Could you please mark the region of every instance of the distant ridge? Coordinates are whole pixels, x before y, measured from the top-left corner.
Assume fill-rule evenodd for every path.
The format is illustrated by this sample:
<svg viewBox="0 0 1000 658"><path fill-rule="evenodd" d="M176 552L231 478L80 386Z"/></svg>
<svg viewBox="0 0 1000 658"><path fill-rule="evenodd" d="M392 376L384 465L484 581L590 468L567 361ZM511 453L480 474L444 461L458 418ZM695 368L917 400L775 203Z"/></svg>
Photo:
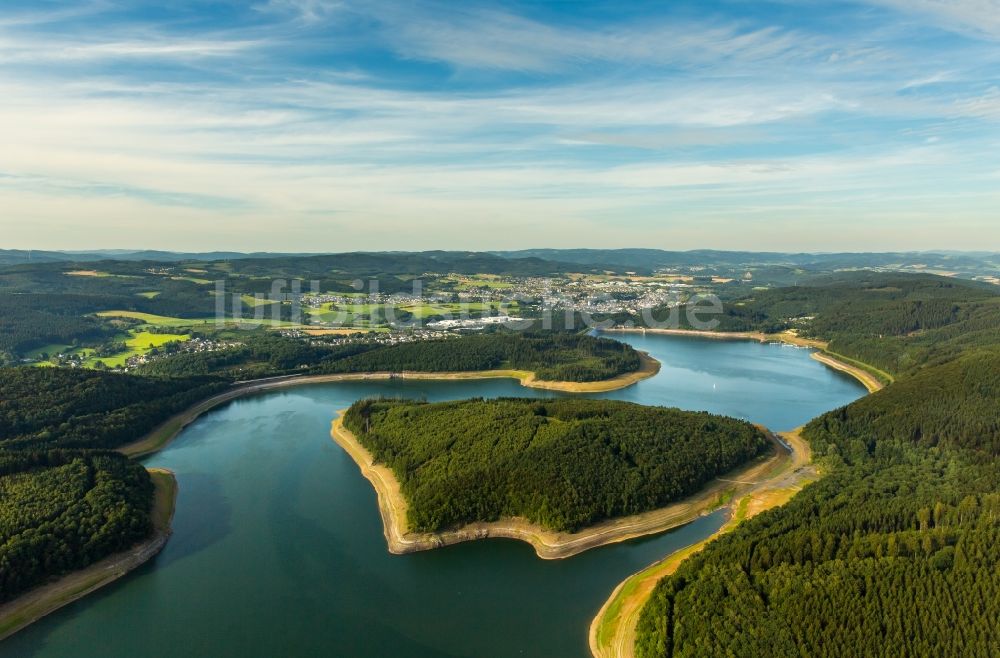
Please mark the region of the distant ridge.
<svg viewBox="0 0 1000 658"><path fill-rule="evenodd" d="M833 253L728 251L707 249L676 251L646 248L595 249L538 249L475 252L457 250L409 251L359 251L343 253L325 252L237 252L233 251L187 252L116 249L67 251L0 249L0 266L51 263L91 263L99 261L155 262L168 263L237 260L253 262L280 259L299 259L317 264L332 259L331 263L369 261L372 266L385 267L392 258L408 259L414 266L422 261L428 272L443 263L459 264L492 259L519 262L537 273L546 273L554 268L569 272L578 266L581 273L604 269L620 273L630 271L642 274L661 269L686 269L705 267L705 274L738 274L743 270L768 268L770 277L779 282L794 283L800 276L818 272L859 269L879 269L952 274L964 278L987 275L995 276L1000 269L1000 253L943 251L927 252L837 252ZM491 271L503 271L493 262Z"/></svg>
<svg viewBox="0 0 1000 658"><path fill-rule="evenodd" d="M315 256L321 253L237 252L218 251L210 252L178 252L154 250L133 250L119 249L76 251L18 250L0 249L0 264L5 265L20 264L30 262L91 262L105 260L177 262L184 261L205 261L258 258Z"/></svg>

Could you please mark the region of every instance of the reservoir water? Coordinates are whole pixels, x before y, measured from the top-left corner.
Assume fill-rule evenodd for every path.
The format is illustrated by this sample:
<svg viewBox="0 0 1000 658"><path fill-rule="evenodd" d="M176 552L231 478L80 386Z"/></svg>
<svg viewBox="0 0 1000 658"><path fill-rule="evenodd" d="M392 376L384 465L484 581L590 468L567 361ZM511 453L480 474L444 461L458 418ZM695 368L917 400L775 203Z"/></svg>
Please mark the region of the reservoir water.
<svg viewBox="0 0 1000 658"><path fill-rule="evenodd" d="M512 380L432 382L394 381L308 385L239 399L205 414L146 464L173 469L180 487L172 537L160 556L118 582L55 613L0 644L0 656L75 657L239 656L430 656L586 658L588 623L612 590L622 579L678 548L707 537L724 522L724 512L716 512L672 532L594 550L562 561L540 561L528 545L509 540L480 541L406 556L388 554L372 488L328 434L335 412L361 397L382 394L442 400L478 396L552 396L557 394L524 388ZM773 344L634 334L618 337L655 356L664 364L658 376L604 397L728 414L784 431L865 394L856 381L811 359L808 350Z"/></svg>

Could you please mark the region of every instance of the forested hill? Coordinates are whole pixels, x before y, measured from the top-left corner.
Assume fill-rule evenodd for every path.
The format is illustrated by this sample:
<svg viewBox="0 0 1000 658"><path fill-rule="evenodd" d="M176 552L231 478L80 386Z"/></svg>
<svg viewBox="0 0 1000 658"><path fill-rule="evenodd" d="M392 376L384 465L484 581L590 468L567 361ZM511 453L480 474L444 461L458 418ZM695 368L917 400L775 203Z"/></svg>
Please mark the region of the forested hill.
<svg viewBox="0 0 1000 658"><path fill-rule="evenodd" d="M827 476L806 488L784 506L754 517L683 563L675 574L661 582L641 617L636 655L649 657L721 655L744 656L998 656L997 620L1000 616L1000 416L1000 340L995 339L1000 317L994 298L975 289L941 290L948 302L911 332L884 335L878 343L895 355L897 381L881 391L815 419L803 430ZM815 326L837 328L857 340L907 306L890 299L881 306L866 306L871 320L855 324L850 308L835 306L844 313L819 312ZM844 344L875 345L870 334L865 341Z"/></svg>
<svg viewBox="0 0 1000 658"><path fill-rule="evenodd" d="M213 375L242 380L282 374L313 374L420 371L425 372L470 371L509 369L532 371L542 380L573 381L597 381L636 371L642 366L639 355L632 347L618 341L575 334L497 332L485 334L468 334L449 338L394 344L357 343L338 346L312 345L303 341L268 335L242 337L242 345L215 352L184 354L152 362L140 370L146 374L169 376Z"/></svg>
<svg viewBox="0 0 1000 658"><path fill-rule="evenodd" d="M531 370L541 380L584 382L602 380L639 370L641 364L639 354L630 346L619 341L582 335L553 333L539 334L493 333L482 335L468 335L457 338L407 343L375 349L325 363L319 368L325 372L427 371L474 371L500 369Z"/></svg>
<svg viewBox="0 0 1000 658"><path fill-rule="evenodd" d="M925 366L952 359L969 349L1000 345L1000 288L941 276L867 272L857 272L816 278L806 285L755 291L749 295L723 301L723 315L702 317L719 320L718 331L760 331L771 333L794 329L802 335L821 338L830 342L830 350L870 364L893 374L904 374ZM657 318L667 318L668 308L655 312Z"/></svg>
<svg viewBox="0 0 1000 658"><path fill-rule="evenodd" d="M60 574L85 567L113 553L124 550L148 536L152 530L149 513L152 503L153 487L148 474L142 466L116 453L88 451L22 451L0 450L0 601L5 601Z"/></svg>
<svg viewBox="0 0 1000 658"><path fill-rule="evenodd" d="M143 377L79 369L51 368L0 368L0 449L29 448L113 448L138 439L163 421L198 401L226 388L228 384L212 378L179 378L171 379Z"/></svg>
<svg viewBox="0 0 1000 658"><path fill-rule="evenodd" d="M769 442L763 431L746 422L705 413L644 406L619 401L574 399L476 399L432 404L408 401L362 400L349 407L343 422L378 461L387 464L396 475L409 504L409 529L430 532L474 522L521 516L552 530L572 531L604 519L644 512L692 494L710 480L768 450Z"/></svg>
<svg viewBox="0 0 1000 658"><path fill-rule="evenodd" d="M7 600L58 575L90 565L147 537L152 530L149 516L154 488L145 468L117 453L94 449L116 447L139 438L165 420L199 400L227 387L228 383L212 379L160 379L75 369L47 368L1 368L0 373L0 601Z"/></svg>

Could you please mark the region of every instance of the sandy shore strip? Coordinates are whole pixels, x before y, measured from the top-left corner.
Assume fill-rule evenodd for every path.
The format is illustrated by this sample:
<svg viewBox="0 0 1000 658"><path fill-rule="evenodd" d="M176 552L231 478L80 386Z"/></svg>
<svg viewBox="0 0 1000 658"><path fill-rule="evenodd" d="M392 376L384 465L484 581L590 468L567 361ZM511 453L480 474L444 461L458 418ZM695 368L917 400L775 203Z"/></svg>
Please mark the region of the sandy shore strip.
<svg viewBox="0 0 1000 658"><path fill-rule="evenodd" d="M0 606L0 640L4 639L45 616L115 581L148 561L161 551L171 534L171 527L177 493L177 484L173 473L165 469L149 469L155 488L154 506L151 515L155 531L151 537L127 550L114 554L87 567L61 577L57 580L35 588Z"/></svg>
<svg viewBox="0 0 1000 658"><path fill-rule="evenodd" d="M600 333L645 333L665 335L737 340L755 340L761 342L782 342L801 347L808 347L820 349L826 349L828 343L821 340L801 337L792 331L778 333L713 331L688 329L670 329L631 327L616 327L618 328L601 329Z"/></svg>
<svg viewBox="0 0 1000 658"><path fill-rule="evenodd" d="M884 382L871 371L877 371L887 381L892 382L892 377L888 374L871 367L870 371L851 363L828 351L828 343L821 340L801 337L791 331L776 333L750 332L734 332L670 329L614 328L602 330L602 332L615 333L642 333L727 340L753 340L761 342L780 342L800 347L812 348L818 350L810 355L816 360L834 369L850 375L862 383L870 393L877 391L884 387Z"/></svg>
<svg viewBox="0 0 1000 658"><path fill-rule="evenodd" d="M852 376L863 384L867 389L870 394L882 389L884 385L881 380L876 377L872 374L861 368L840 360L827 353L821 352L813 352L810 357L833 369L844 372Z"/></svg>
<svg viewBox="0 0 1000 658"><path fill-rule="evenodd" d="M401 491L399 482L389 467L375 462L371 454L343 424L342 411L332 423L331 436L352 458L377 492L379 510L389 551L394 554L404 554L432 549L468 541L497 537L521 540L531 544L541 559L563 559L593 548L665 531L685 524L720 507L727 501L752 489L775 473L784 472L793 463L794 453L787 450L783 442L774 439L774 451L715 480L693 496L653 511L601 522L575 533L553 532L522 519L506 519L495 522L474 523L455 530L433 533L412 533L407 530L407 502Z"/></svg>
<svg viewBox="0 0 1000 658"><path fill-rule="evenodd" d="M792 456L784 469L774 471L771 478L760 483L730 505L731 518L717 531L707 538L668 555L664 559L629 577L616 588L592 621L589 631L589 647L594 658L633 658L637 624L643 608L660 580L674 573L684 560L700 551L714 539L732 530L743 521L769 509L785 504L804 486L818 478L816 470L810 465L811 453L808 445L796 431L781 434L782 439L792 448Z"/></svg>
<svg viewBox="0 0 1000 658"><path fill-rule="evenodd" d="M250 381L234 384L229 390L201 401L170 418L141 439L120 447L118 451L130 457L136 458L148 455L161 449L180 433L184 428L206 412L233 399L269 390L302 385L339 382L401 379L422 380L475 380L499 378L515 378L525 387L574 393L606 392L621 389L653 376L660 370L661 363L646 353L640 351L640 370L597 382L571 382L540 380L531 371L503 370L440 372L415 372L411 371L393 372L351 373L324 375L289 375Z"/></svg>

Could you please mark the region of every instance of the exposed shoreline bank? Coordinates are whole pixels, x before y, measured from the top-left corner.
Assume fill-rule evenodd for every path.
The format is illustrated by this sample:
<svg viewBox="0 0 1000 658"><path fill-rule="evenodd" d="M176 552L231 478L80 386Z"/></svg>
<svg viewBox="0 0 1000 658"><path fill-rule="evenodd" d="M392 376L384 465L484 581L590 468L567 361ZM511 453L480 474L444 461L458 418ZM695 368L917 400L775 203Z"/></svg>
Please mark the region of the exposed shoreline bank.
<svg viewBox="0 0 1000 658"><path fill-rule="evenodd" d="M410 371L330 374L326 375L292 375L256 380L234 384L231 389L201 401L172 417L140 439L120 447L116 450L130 457L139 458L156 452L164 447L186 427L204 413L226 402L245 396L269 390L302 385L339 382L401 379L418 380L469 380L503 378L517 379L524 387L575 393L607 392L624 388L655 375L660 369L661 363L646 353L637 350L640 356L640 370L609 379L592 382L574 382L539 380L532 371L504 370L429 372Z"/></svg>
<svg viewBox="0 0 1000 658"><path fill-rule="evenodd" d="M0 606L0 640L5 639L47 615L117 580L150 560L162 550L171 534L171 525L178 489L176 479L171 471L164 469L149 469L155 488L154 504L151 513L154 529L152 536L128 549L109 556L89 566L62 576L52 582L39 586Z"/></svg>
<svg viewBox="0 0 1000 658"><path fill-rule="evenodd" d="M389 552L402 555L485 538L504 538L520 540L531 544L540 559L564 559L593 548L653 534L658 534L685 524L720 507L726 501L758 486L760 479L772 473L784 471L794 460L794 449L790 453L783 443L775 440L772 452L718 478L694 495L661 508L636 515L603 521L575 533L554 532L522 519L506 519L494 522L473 523L454 530L431 533L411 533L407 531L407 503L395 474L387 466L375 463L371 454L343 424L342 412L332 423L331 436L357 464L362 474L376 490L380 515Z"/></svg>
<svg viewBox="0 0 1000 658"><path fill-rule="evenodd" d="M769 509L785 504L805 485L819 477L816 471L811 465L811 452L809 446L799 435L799 430L781 434L783 439L792 449L792 457L787 468L775 472L772 478L759 484L730 503L730 517L720 529L705 539L673 552L661 560L629 577L617 586L591 622L588 637L590 650L594 658L632 658L634 654L635 636L638 621L646 602L661 579L674 573L684 560L700 551L714 539L729 532L747 519Z"/></svg>
<svg viewBox="0 0 1000 658"><path fill-rule="evenodd" d="M819 339L802 338L791 332L774 333L770 334L761 332L729 332L677 329L611 328L600 331L610 333L648 333L662 335L681 336L725 340L752 340L760 342L779 342L800 347L812 348L819 351L811 353L812 358L833 369L846 373L858 380L871 394L883 388L885 384L876 376L863 368L843 360L836 355L828 351L828 343Z"/></svg>
<svg viewBox="0 0 1000 658"><path fill-rule="evenodd" d="M661 579L674 573L684 560L700 551L714 539L733 530L737 525L761 512L783 505L807 484L818 479L819 474L811 464L811 451L809 445L800 435L801 428L780 435L792 450L791 468L783 473L778 473L770 480L759 484L741 498L734 498L730 506L731 517L720 529L707 538L672 553L620 583L593 619L588 633L589 647L594 658L633 658L638 620L646 602ZM719 332L687 330L618 328L613 330L622 333L650 333L718 339L776 341L817 349L810 357L829 367L853 376L872 394L886 385L868 369L843 361L827 351L827 342L799 337L792 333L768 334L760 332Z"/></svg>

